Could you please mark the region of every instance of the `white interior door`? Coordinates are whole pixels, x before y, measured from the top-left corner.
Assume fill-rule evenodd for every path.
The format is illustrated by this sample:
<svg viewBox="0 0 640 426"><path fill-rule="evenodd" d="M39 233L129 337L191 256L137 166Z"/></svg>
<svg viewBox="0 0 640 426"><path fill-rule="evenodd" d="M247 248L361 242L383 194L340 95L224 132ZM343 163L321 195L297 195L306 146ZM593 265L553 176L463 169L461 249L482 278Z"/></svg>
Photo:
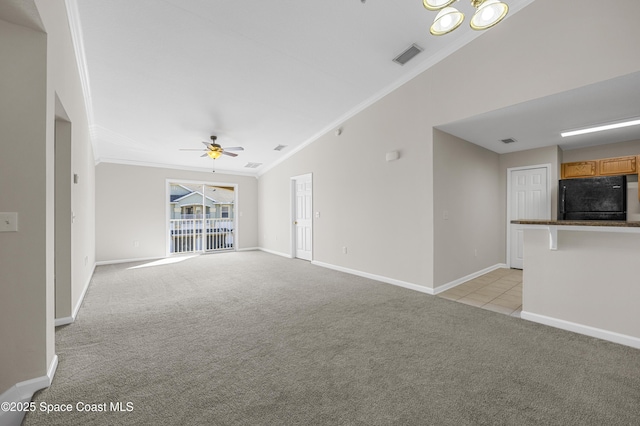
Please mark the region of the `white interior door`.
<svg viewBox="0 0 640 426"><path fill-rule="evenodd" d="M509 173L509 217L510 267L522 269L524 264L523 239L523 225L511 224L511 220L526 219L551 219L551 203L548 178L550 169L545 166L536 168L512 169Z"/></svg>
<svg viewBox="0 0 640 426"><path fill-rule="evenodd" d="M294 207L294 231L295 257L306 260L312 260L312 189L312 175L306 175L294 178L294 196L295 200Z"/></svg>

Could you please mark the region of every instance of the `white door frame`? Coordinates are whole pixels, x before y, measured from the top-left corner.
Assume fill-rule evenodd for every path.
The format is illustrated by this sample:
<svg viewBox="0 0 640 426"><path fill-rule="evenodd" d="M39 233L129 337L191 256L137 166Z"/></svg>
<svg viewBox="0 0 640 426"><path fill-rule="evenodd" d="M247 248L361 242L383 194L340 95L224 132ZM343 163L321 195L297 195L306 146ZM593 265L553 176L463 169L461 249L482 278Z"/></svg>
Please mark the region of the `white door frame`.
<svg viewBox="0 0 640 426"><path fill-rule="evenodd" d="M311 202L312 204L311 209L313 213L313 173L308 173L300 175L294 176L290 178L290 257L296 259L296 228L295 224L296 220L296 179L310 178L311 182L312 191ZM313 261L313 216L312 214L311 225L312 242L311 249L311 257Z"/></svg>
<svg viewBox="0 0 640 426"><path fill-rule="evenodd" d="M165 179L165 238L166 242L165 257L184 255L184 253L171 253L170 250L171 241L169 233L169 223L171 216L170 204L168 201L170 198L171 184L186 184L203 185L219 187L234 187L234 209L235 209L233 221L234 233L234 242L232 251L238 251L239 233L238 221L240 216L239 195L238 196L239 185L234 183L202 181L179 179ZM207 253L205 252L197 252L197 254Z"/></svg>
<svg viewBox="0 0 640 426"><path fill-rule="evenodd" d="M512 172L530 169L536 169L545 168L547 172L547 211L549 214L549 220L551 217L551 163L544 164L507 168L507 207L506 226L507 230L506 235L506 244L507 266L511 268L511 190L511 176Z"/></svg>

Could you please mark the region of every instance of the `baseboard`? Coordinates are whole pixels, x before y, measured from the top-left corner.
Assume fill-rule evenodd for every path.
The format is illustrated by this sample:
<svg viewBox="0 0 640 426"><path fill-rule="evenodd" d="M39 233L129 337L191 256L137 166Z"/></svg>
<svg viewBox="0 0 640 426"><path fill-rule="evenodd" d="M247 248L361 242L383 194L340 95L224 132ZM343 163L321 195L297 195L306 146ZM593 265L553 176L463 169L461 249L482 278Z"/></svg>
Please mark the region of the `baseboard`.
<svg viewBox="0 0 640 426"><path fill-rule="evenodd" d="M502 264L497 264L455 280L435 288L434 293L436 295L459 285L483 275L492 271L503 268L507 268L506 264L500 263Z"/></svg>
<svg viewBox="0 0 640 426"><path fill-rule="evenodd" d="M521 318L534 322L577 333L628 346L638 349L640 349L640 338L635 337L614 332L585 325L568 321L546 316L525 311L521 311Z"/></svg>
<svg viewBox="0 0 640 426"><path fill-rule="evenodd" d="M145 261L152 261L166 258L163 256L158 257L136 258L104 261L100 261L96 262L96 266L101 266L108 265L125 263L129 263Z"/></svg>
<svg viewBox="0 0 640 426"><path fill-rule="evenodd" d="M0 395L0 404L9 403L30 402L34 393L39 390L49 387L53 380L58 364L58 358L55 354L47 371L47 375L21 382L18 383ZM23 419L25 412L7 411L0 410L0 425L5 426L19 426Z"/></svg>
<svg viewBox="0 0 640 426"><path fill-rule="evenodd" d="M264 252L280 256L292 259L294 257L289 254L287 254L279 252L264 248L260 247L259 250Z"/></svg>
<svg viewBox="0 0 640 426"><path fill-rule="evenodd" d="M249 247L247 248L239 248L235 250L239 252L250 251L257 251L261 249L258 247Z"/></svg>
<svg viewBox="0 0 640 426"><path fill-rule="evenodd" d="M97 264L95 262L84 286L81 294L70 317L56 318L55 321L55 327L57 327L70 324L74 322L78 314L80 308L82 304L95 270Z"/></svg>
<svg viewBox="0 0 640 426"><path fill-rule="evenodd" d="M68 317L56 318L54 323L55 327L57 327L67 325L73 323L75 319L72 315Z"/></svg>
<svg viewBox="0 0 640 426"><path fill-rule="evenodd" d="M347 273L358 276L405 288L432 295L434 294L433 289L415 284L391 278L369 273L352 269L339 266L317 261L312 261L311 263L318 266Z"/></svg>

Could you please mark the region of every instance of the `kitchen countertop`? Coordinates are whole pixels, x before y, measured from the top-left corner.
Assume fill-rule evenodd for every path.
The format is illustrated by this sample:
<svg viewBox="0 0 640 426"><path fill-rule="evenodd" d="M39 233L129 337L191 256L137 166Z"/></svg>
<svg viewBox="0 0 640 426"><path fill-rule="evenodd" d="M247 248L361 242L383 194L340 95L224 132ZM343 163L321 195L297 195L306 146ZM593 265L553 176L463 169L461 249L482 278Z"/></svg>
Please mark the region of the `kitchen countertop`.
<svg viewBox="0 0 640 426"><path fill-rule="evenodd" d="M601 227L613 227L636 228L640 228L640 221L605 221L583 220L512 220L511 224L530 225L557 226L578 226Z"/></svg>

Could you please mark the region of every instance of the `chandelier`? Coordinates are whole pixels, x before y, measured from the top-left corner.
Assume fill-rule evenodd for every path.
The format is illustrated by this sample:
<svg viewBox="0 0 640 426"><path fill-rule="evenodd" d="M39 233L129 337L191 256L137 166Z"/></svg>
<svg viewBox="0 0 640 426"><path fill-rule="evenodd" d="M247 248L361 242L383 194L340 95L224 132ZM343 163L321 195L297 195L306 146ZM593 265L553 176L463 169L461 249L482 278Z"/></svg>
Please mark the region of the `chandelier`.
<svg viewBox="0 0 640 426"><path fill-rule="evenodd" d="M464 20L464 14L459 11L450 5L459 0L423 0L423 4L426 9L433 11L439 11L430 29L430 33L437 36L446 34L453 31L461 25ZM471 4L477 9L471 20L470 25L473 30L485 30L499 23L507 14L509 9L507 4L498 0L471 0Z"/></svg>

